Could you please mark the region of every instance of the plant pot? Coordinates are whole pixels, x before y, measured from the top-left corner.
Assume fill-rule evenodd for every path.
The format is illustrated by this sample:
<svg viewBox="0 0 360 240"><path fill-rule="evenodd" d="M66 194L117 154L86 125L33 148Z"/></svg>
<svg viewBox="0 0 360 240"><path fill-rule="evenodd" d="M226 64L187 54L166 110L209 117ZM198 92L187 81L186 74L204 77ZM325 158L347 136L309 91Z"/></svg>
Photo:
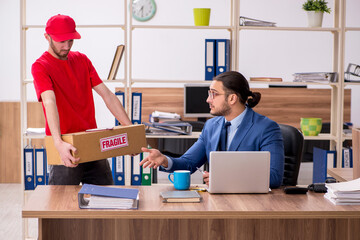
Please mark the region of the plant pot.
<svg viewBox="0 0 360 240"><path fill-rule="evenodd" d="M308 27L320 27L322 26L323 12L317 11L319 12L313 11L307 11L308 19Z"/></svg>
<svg viewBox="0 0 360 240"><path fill-rule="evenodd" d="M210 15L211 9L209 8L194 8L193 11L194 16L194 20L195 26L209 26Z"/></svg>

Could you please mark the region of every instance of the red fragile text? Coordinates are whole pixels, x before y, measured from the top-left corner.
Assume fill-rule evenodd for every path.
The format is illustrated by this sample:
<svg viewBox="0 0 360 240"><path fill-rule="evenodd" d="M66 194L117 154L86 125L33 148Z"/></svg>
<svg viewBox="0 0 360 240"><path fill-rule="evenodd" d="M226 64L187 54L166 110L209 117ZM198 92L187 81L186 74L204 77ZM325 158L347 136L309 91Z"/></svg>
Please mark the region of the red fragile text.
<svg viewBox="0 0 360 240"><path fill-rule="evenodd" d="M100 139L101 151L106 151L114 149L123 147L128 146L128 142L127 135L126 133L118 135Z"/></svg>

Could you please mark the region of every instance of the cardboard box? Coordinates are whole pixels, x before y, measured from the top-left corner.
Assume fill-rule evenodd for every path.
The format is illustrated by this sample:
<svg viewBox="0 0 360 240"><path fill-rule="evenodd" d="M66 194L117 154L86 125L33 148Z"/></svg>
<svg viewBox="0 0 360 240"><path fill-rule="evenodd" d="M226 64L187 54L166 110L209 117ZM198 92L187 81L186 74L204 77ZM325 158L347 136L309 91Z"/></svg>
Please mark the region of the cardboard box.
<svg viewBox="0 0 360 240"><path fill-rule="evenodd" d="M77 149L77 153L72 155L77 158L80 157L79 163L81 163L125 155L132 154L136 154L141 152L141 147L146 147L147 143L145 133L145 127L142 123L138 125L124 126L117 126L112 129L91 131L80 132L68 134L63 134L62 137L63 141L70 143ZM49 165L61 165L63 164L56 148L55 148L52 136L45 136L45 142L47 154L47 160Z"/></svg>

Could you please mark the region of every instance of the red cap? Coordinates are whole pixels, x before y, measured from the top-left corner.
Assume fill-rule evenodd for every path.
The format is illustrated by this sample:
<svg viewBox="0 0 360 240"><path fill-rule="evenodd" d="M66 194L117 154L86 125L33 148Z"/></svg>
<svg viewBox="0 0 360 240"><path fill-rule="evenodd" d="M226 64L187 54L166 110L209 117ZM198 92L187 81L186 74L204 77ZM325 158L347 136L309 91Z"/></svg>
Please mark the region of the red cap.
<svg viewBox="0 0 360 240"><path fill-rule="evenodd" d="M59 14L50 18L47 23L46 26L45 30L47 34L49 34L54 41L59 42L68 40L73 39L79 39L81 38L80 34L75 30L76 26L75 22L71 17L64 15Z"/></svg>

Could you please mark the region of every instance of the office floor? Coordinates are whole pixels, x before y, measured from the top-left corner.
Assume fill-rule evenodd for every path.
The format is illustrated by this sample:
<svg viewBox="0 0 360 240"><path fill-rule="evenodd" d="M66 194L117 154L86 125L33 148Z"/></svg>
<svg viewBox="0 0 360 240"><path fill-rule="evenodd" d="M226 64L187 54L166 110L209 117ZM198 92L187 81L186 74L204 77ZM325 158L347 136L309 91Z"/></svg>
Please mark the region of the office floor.
<svg viewBox="0 0 360 240"><path fill-rule="evenodd" d="M15 240L22 240L22 229L23 223L21 215L23 192L20 184L0 184L0 239ZM312 163L302 163L299 174L298 183L300 185L309 185L312 180ZM37 239L37 219L29 219L27 224L28 228L28 232L27 239ZM169 183L166 172L159 175L159 183ZM192 183L196 184L201 182L201 176L197 172L192 178ZM29 197L30 193L26 193L26 197Z"/></svg>

